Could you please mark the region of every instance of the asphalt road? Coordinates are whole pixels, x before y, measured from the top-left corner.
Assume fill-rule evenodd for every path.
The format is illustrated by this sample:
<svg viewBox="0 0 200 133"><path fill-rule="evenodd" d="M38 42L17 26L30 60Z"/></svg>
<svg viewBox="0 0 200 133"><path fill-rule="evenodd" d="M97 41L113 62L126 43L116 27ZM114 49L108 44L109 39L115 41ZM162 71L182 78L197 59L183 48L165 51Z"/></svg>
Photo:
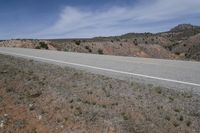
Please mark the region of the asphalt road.
<svg viewBox="0 0 200 133"><path fill-rule="evenodd" d="M66 66L72 67L78 69L84 70L91 73L100 74L124 80L128 80L135 81L147 84L153 84L157 86L168 87L175 89L189 90L195 92L200 92L200 62L184 61L171 60L153 59L147 58L127 57L117 56L99 55L79 53L65 52L54 51L44 50L28 49L18 48L0 48L0 54L12 55L17 57L21 57L30 59L30 58L35 60L40 61Z"/></svg>

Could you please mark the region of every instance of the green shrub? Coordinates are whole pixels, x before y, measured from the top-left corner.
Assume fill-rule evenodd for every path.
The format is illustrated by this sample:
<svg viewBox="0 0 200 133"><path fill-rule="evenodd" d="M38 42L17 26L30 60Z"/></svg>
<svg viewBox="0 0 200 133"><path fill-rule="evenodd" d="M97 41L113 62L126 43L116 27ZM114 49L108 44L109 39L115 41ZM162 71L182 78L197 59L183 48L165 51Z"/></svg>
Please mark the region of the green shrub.
<svg viewBox="0 0 200 133"><path fill-rule="evenodd" d="M85 46L85 50L86 48L90 54L92 51L89 46Z"/></svg>
<svg viewBox="0 0 200 133"><path fill-rule="evenodd" d="M168 116L165 116L165 119L168 121L170 121L170 116L166 115Z"/></svg>
<svg viewBox="0 0 200 133"><path fill-rule="evenodd" d="M102 49L98 49L98 54L103 54L103 50Z"/></svg>
<svg viewBox="0 0 200 133"><path fill-rule="evenodd" d="M136 47L138 44L137 40L136 38L133 42Z"/></svg>
<svg viewBox="0 0 200 133"><path fill-rule="evenodd" d="M184 119L182 115L181 115L179 119L181 121L185 120Z"/></svg>
<svg viewBox="0 0 200 133"><path fill-rule="evenodd" d="M79 40L77 41L76 39L75 43L76 45L80 45L81 41Z"/></svg>
<svg viewBox="0 0 200 133"><path fill-rule="evenodd" d="M179 52L175 52L176 55L180 55L180 53Z"/></svg>
<svg viewBox="0 0 200 133"><path fill-rule="evenodd" d="M160 87L156 87L155 90L159 95L160 93L161 95L162 91Z"/></svg>
<svg viewBox="0 0 200 133"><path fill-rule="evenodd" d="M35 49L41 49L40 46L36 46Z"/></svg>
<svg viewBox="0 0 200 133"><path fill-rule="evenodd" d="M70 50L66 48L65 47L64 51L67 52Z"/></svg>
<svg viewBox="0 0 200 133"><path fill-rule="evenodd" d="M177 108L175 108L174 111L178 113L181 111Z"/></svg>
<svg viewBox="0 0 200 133"><path fill-rule="evenodd" d="M115 40L119 42L121 40L118 38Z"/></svg>
<svg viewBox="0 0 200 133"><path fill-rule="evenodd" d="M189 127L191 125L191 121L188 120L186 123L187 126Z"/></svg>
<svg viewBox="0 0 200 133"><path fill-rule="evenodd" d="M178 127L179 126L179 122L178 124L175 120L173 123L174 127Z"/></svg>
<svg viewBox="0 0 200 133"><path fill-rule="evenodd" d="M121 114L124 120L128 120L128 115L124 112L122 113Z"/></svg>
<svg viewBox="0 0 200 133"><path fill-rule="evenodd" d="M48 49L48 45L44 42L40 42L39 45L40 43L40 48Z"/></svg>

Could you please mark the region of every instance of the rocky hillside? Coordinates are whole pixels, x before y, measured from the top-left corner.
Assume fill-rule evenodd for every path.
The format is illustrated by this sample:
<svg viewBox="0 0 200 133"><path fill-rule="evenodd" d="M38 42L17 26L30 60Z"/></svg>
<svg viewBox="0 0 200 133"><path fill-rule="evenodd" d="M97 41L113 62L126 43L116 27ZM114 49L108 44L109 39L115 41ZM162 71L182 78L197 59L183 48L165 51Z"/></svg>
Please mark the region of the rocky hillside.
<svg viewBox="0 0 200 133"><path fill-rule="evenodd" d="M181 24L175 27L170 30L172 32L177 32L184 31L182 32L190 30L196 31L199 31L200 29L200 27L199 26L195 26L190 24Z"/></svg>
<svg viewBox="0 0 200 133"><path fill-rule="evenodd" d="M56 48L54 48L50 42L46 40L42 40L26 39L15 39L17 40L13 39L15 40L6 40L0 41L0 46L3 47L12 47L27 48L32 48L43 49L41 48L45 49L56 50Z"/></svg>
<svg viewBox="0 0 200 133"><path fill-rule="evenodd" d="M182 24L177 26L166 32L159 33L155 34L149 33L129 33L121 36L105 37L99 37L88 39L64 39L42 40L9 40L0 42L0 46L13 47L18 47L43 49L47 49L65 51L80 52L98 54L118 55L123 56L132 56L152 58L176 59L193 60L200 61L200 26L195 26L188 24Z"/></svg>

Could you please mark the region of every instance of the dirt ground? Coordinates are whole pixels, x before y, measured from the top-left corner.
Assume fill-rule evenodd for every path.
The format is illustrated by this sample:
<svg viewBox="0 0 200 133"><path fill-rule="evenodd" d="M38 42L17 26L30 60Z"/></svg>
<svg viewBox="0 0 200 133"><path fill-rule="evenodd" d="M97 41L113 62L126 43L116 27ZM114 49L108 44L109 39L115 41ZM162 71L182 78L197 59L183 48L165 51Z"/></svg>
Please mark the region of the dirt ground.
<svg viewBox="0 0 200 133"><path fill-rule="evenodd" d="M144 85L133 82L123 81L89 73L69 68L66 68L25 59L16 58L8 56L0 55L0 133L200 133L200 96L196 95L191 92L181 92L166 88L158 87L151 85Z"/></svg>

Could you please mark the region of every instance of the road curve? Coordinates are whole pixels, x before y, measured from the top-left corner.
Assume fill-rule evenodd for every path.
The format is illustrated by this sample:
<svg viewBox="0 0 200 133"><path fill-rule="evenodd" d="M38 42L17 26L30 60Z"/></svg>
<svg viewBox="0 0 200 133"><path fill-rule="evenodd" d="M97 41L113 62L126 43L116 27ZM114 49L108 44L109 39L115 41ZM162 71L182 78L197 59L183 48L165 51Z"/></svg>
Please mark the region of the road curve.
<svg viewBox="0 0 200 133"><path fill-rule="evenodd" d="M78 53L66 52L43 50L30 49L18 48L6 48L0 47L0 53L3 54L32 59L45 62L61 65L72 67L78 69L85 70L92 73L96 73L121 79L132 80L144 83L157 85L158 86L168 87L178 89L197 91L200 92L200 62L184 61L171 60L153 59L147 58L127 57L117 56L101 55Z"/></svg>

